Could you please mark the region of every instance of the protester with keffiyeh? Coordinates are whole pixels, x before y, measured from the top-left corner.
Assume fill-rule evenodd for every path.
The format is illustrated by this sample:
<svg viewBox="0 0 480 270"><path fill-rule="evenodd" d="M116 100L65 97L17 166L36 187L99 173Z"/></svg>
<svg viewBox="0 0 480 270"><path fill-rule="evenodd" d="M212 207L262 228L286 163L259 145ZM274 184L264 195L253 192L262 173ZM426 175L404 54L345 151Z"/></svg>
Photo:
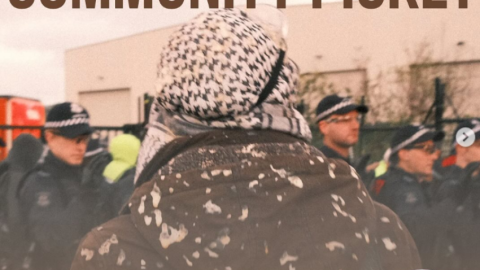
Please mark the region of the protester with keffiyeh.
<svg viewBox="0 0 480 270"><path fill-rule="evenodd" d="M217 10L202 14L174 33L161 53L158 69L157 96L150 118L149 129L139 155L135 190L123 215L91 231L79 246L72 269L329 269L420 269L416 248L408 232L394 213L371 200L354 169L344 162L329 159L308 143L311 136L307 123L299 112L294 109L298 77L298 68L286 55L285 35L286 30L282 14L275 9L257 8L246 13L238 9Z"/></svg>

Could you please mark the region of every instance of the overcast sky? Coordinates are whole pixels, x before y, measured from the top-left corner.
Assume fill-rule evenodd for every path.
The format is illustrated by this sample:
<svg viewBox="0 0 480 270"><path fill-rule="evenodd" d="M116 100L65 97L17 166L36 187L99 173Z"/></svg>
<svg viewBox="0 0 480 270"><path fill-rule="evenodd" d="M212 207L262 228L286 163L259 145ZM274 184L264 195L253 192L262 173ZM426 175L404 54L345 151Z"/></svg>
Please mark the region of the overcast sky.
<svg viewBox="0 0 480 270"><path fill-rule="evenodd" d="M42 5L40 0L36 0L32 7L22 10L14 8L8 0L0 0L0 95L15 95L39 99L47 105L59 102L65 101L64 62L64 54L65 50L159 28L181 23L191 18L206 8L206 0L200 0L200 9L196 10L190 8L190 0L185 0L181 8L173 10L168 10L161 7L158 1L153 1L153 9L109 9L84 9L85 0L80 1L83 8L72 10L72 0L67 0L62 8L55 10L49 10ZM311 4L312 0L287 0L287 6L298 4ZM276 0L257 0L257 3L268 3L276 6ZM235 4L245 4L244 0L235 0ZM341 1L339 0L323 0L323 3ZM109 0L112 6L115 1ZM124 0L126 8L128 2Z"/></svg>

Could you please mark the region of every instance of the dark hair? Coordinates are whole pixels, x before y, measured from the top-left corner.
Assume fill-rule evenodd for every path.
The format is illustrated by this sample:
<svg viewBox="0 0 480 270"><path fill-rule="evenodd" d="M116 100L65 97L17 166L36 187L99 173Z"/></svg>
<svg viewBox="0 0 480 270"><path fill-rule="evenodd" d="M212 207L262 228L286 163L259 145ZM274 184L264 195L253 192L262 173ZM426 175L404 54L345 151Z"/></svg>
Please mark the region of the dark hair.
<svg viewBox="0 0 480 270"><path fill-rule="evenodd" d="M45 127L44 132L48 132L46 131L53 133L57 135L61 133L60 132L58 129L54 128L46 128Z"/></svg>

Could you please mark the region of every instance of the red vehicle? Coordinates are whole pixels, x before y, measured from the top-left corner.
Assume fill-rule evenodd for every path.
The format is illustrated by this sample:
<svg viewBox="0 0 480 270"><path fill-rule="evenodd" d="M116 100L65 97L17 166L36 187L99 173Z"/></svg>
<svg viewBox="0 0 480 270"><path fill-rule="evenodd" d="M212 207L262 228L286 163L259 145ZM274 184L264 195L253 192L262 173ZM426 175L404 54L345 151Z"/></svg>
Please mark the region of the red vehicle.
<svg viewBox="0 0 480 270"><path fill-rule="evenodd" d="M6 158L11 147L14 139L22 133L29 133L38 138L41 138L41 129L45 123L45 107L39 100L13 96L0 96L0 126L38 126L38 129L0 129L0 139L4 142L6 146L0 148L0 161Z"/></svg>

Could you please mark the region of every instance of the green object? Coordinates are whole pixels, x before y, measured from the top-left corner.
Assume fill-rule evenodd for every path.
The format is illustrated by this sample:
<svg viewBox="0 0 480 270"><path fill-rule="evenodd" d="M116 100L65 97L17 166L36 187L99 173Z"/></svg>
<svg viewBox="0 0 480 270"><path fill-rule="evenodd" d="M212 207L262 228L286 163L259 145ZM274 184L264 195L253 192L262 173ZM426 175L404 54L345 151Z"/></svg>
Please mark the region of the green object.
<svg viewBox="0 0 480 270"><path fill-rule="evenodd" d="M139 139L132 135L128 134L123 134L114 138L110 143L109 147L109 151L112 155L113 159L106 167L102 175L107 178L107 180L113 183L114 182L118 181L121 176L128 170L132 168L136 165L136 162L140 148L141 143Z"/></svg>
<svg viewBox="0 0 480 270"><path fill-rule="evenodd" d="M375 170L375 177L378 177L384 174L385 174L388 169L388 165L386 161L385 160L381 160Z"/></svg>

